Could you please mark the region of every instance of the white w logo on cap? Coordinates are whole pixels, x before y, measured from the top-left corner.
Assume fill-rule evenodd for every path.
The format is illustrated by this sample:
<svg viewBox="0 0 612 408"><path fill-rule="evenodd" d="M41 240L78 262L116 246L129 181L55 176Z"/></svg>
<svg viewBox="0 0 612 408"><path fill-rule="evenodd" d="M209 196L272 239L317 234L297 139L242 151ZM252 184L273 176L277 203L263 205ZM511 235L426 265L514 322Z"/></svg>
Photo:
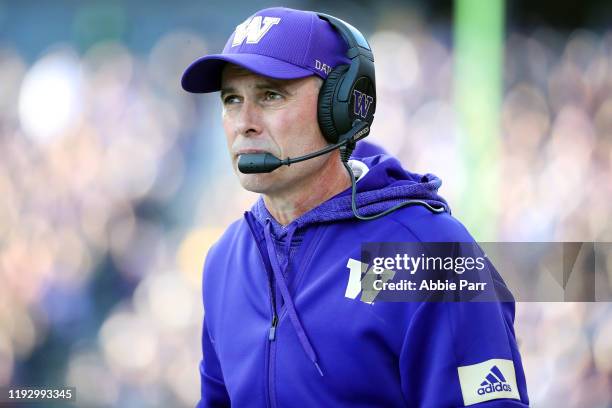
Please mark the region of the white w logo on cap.
<svg viewBox="0 0 612 408"><path fill-rule="evenodd" d="M262 24L262 16L256 16L247 20L236 27L232 47L240 45L244 42L245 38L247 39L247 44L255 44L259 42L272 26L278 24L282 20L278 17L267 17L263 18L263 27Z"/></svg>

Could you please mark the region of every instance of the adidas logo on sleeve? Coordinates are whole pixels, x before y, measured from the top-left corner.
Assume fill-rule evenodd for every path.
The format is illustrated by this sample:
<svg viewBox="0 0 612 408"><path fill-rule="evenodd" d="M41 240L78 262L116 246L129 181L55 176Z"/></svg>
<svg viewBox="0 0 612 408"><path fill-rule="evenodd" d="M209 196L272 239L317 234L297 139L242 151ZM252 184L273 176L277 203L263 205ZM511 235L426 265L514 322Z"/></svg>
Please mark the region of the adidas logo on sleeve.
<svg viewBox="0 0 612 408"><path fill-rule="evenodd" d="M490 370L490 373L486 377L484 381L480 384L481 386L478 390L478 394L481 395L497 391L512 391L512 389L499 369L495 364Z"/></svg>
<svg viewBox="0 0 612 408"><path fill-rule="evenodd" d="M460 384L465 406L467 406L486 401L503 398L507 398L520 400L516 379L514 365L512 360L504 359L491 359L480 363L467 366L458 367L458 372Z"/></svg>

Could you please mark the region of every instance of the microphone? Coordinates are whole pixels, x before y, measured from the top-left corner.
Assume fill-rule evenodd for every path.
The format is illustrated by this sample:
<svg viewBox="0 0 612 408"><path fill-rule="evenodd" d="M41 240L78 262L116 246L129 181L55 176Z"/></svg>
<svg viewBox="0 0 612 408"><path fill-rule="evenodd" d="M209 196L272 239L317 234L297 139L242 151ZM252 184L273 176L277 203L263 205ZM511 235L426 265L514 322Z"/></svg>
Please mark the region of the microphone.
<svg viewBox="0 0 612 408"><path fill-rule="evenodd" d="M369 123L361 120L355 120L351 129L339 138L340 142L328 146L318 151L305 155L294 158L289 158L282 160L269 153L260 153L244 154L240 155L238 162L238 168L240 172L247 174L268 173L273 171L283 165L288 165L317 157L332 151L351 142L353 143L367 136L370 130Z"/></svg>

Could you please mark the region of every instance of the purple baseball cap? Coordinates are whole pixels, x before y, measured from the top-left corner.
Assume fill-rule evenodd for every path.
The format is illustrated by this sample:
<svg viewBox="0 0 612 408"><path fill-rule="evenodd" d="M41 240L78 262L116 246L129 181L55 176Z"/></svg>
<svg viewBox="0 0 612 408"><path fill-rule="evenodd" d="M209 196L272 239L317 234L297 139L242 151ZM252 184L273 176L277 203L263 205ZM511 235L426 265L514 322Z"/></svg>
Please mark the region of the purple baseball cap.
<svg viewBox="0 0 612 408"><path fill-rule="evenodd" d="M339 33L326 21L319 18L315 12L276 7L260 10L236 27L226 44L221 54L203 56L192 63L183 74L181 83L184 90L195 93L206 93L220 90L222 69L226 63L233 63L257 74L277 79L292 79L315 75L325 79L333 68L341 64L349 64L350 60L345 56L348 46Z"/></svg>

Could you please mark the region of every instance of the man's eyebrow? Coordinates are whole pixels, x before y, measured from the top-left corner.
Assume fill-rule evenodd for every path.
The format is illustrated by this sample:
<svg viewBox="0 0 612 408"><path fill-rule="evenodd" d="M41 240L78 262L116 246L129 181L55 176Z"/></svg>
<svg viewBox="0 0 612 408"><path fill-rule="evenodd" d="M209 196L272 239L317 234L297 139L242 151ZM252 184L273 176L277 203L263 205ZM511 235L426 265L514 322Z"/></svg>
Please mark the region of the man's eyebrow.
<svg viewBox="0 0 612 408"><path fill-rule="evenodd" d="M288 86L284 81L270 80L265 80L263 81L258 83L256 86L257 89L263 89L272 88L277 89L286 93L289 93Z"/></svg>
<svg viewBox="0 0 612 408"><path fill-rule="evenodd" d="M280 91L285 93L292 94L292 93L289 89L289 84L284 83L284 81L278 80L268 79L270 80L263 80L259 82L254 87L259 90L264 89L270 89L268 88L276 89ZM235 93L238 91L233 87L227 86L220 89L220 94L221 98L230 93Z"/></svg>
<svg viewBox="0 0 612 408"><path fill-rule="evenodd" d="M220 91L220 97L222 98L229 93L234 93L236 92L235 88L229 87L223 87Z"/></svg>

